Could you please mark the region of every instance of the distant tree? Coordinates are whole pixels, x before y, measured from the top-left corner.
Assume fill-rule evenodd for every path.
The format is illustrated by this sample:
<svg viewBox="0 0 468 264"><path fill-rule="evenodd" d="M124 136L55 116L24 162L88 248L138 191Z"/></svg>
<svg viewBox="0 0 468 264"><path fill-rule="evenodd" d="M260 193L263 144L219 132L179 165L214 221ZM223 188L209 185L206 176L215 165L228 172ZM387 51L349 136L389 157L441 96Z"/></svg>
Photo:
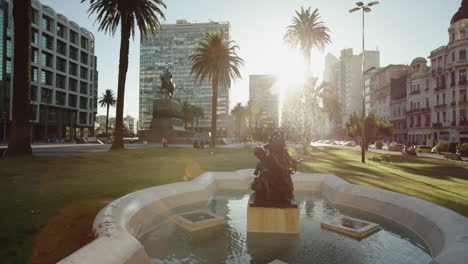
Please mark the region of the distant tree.
<svg viewBox="0 0 468 264"><path fill-rule="evenodd" d="M188 102L183 102L182 107L182 118L184 121L184 128L187 129L187 123L193 120L194 118L194 106L192 105ZM193 128L193 125L192 126Z"/></svg>
<svg viewBox="0 0 468 264"><path fill-rule="evenodd" d="M32 13L31 4L31 0L15 0L13 7L14 41L14 60L13 65L14 69L13 84L14 88L12 98L12 124L10 136L6 152L6 156L26 155L32 155L31 145L31 130L29 121L31 117L31 35Z"/></svg>
<svg viewBox="0 0 468 264"><path fill-rule="evenodd" d="M108 127L109 115L109 111L110 107L115 105L116 103L116 102L113 91L109 89L106 89L105 93L103 93L99 103L101 107L105 107L107 108L106 121L106 125L105 132L107 136L108 134Z"/></svg>
<svg viewBox="0 0 468 264"><path fill-rule="evenodd" d="M382 121L379 117L372 113L366 117L365 122L365 128L366 134L365 143L366 147L369 143L371 143L380 138L385 137L390 138L393 136L394 130L393 125L389 123ZM362 141L362 128L362 118L355 113L353 113L350 117L346 124L347 135L357 141Z"/></svg>
<svg viewBox="0 0 468 264"><path fill-rule="evenodd" d="M166 19L160 7L166 8L165 3L161 0L135 0L131 1L115 0L89 0L90 3L89 14L97 14L96 20L99 24L99 31L103 31L114 36L120 26L120 34L121 40L119 64L118 86L117 97L116 122L114 133L114 139L111 150L124 149L123 135L124 131L123 120L123 116L126 78L128 67L129 43L130 37L135 36L135 31L139 30L141 38L147 38L148 34L156 34L160 26L159 18ZM82 3L88 0L81 0Z"/></svg>
<svg viewBox="0 0 468 264"><path fill-rule="evenodd" d="M323 106L323 110L327 115L329 120L334 122L337 123L341 123L341 105L339 101L336 86L331 83L325 82L323 82L320 86L319 88L320 92L319 97L321 98Z"/></svg>
<svg viewBox="0 0 468 264"><path fill-rule="evenodd" d="M220 88L230 89L231 81L241 77L239 67L243 64L243 60L236 54L237 45L233 45L234 41L226 41L224 32L208 32L202 40L198 42L193 54L189 57L191 64L191 73L194 77L196 81L201 82L208 79L212 85L212 102L211 125L211 139L210 146L215 148L217 123L217 112L218 90Z"/></svg>
<svg viewBox="0 0 468 264"><path fill-rule="evenodd" d="M198 106L193 106L193 109L194 119L196 119L196 130L198 130L199 126L199 120L200 118L204 118L204 113L203 108L202 108Z"/></svg>
<svg viewBox="0 0 468 264"><path fill-rule="evenodd" d="M241 137L241 124L246 112L246 108L240 103L238 103L231 111L231 115L235 116L236 124L236 133L238 138L240 139Z"/></svg>

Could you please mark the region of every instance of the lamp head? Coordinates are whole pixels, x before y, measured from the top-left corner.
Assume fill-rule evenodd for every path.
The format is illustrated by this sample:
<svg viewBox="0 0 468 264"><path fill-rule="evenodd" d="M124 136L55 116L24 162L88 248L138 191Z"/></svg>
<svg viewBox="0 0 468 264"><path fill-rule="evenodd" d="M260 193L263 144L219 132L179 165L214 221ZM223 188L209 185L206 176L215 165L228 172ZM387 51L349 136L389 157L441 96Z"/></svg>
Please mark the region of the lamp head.
<svg viewBox="0 0 468 264"><path fill-rule="evenodd" d="M377 1L375 1L368 4L369 7L379 4L379 2Z"/></svg>
<svg viewBox="0 0 468 264"><path fill-rule="evenodd" d="M356 11L360 10L360 8L354 8L348 11L351 13L352 13Z"/></svg>
<svg viewBox="0 0 468 264"><path fill-rule="evenodd" d="M366 12L371 12L371 9L369 7L365 7L364 10Z"/></svg>
<svg viewBox="0 0 468 264"><path fill-rule="evenodd" d="M355 4L360 7L364 6L364 3L362 2L356 2Z"/></svg>

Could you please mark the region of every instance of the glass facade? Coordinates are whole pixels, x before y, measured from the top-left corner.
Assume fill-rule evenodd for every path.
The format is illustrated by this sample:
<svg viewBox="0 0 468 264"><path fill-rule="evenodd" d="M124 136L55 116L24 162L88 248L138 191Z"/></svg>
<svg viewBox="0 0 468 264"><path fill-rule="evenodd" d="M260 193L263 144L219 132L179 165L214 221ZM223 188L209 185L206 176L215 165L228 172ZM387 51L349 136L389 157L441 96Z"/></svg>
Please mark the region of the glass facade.
<svg viewBox="0 0 468 264"><path fill-rule="evenodd" d="M139 116L142 128L149 128L152 120L152 113L153 103L160 95L158 94L161 84L159 77L162 72L167 68L171 70L176 87L174 98L182 102L186 101L192 104L203 108L205 118L199 121L199 127L208 129L211 125L211 111L212 89L211 85L208 81L201 84L196 83L190 73L190 66L189 57L195 47L197 42L203 38L207 32L220 31L225 31L226 42L230 37L230 27L228 23L219 23L215 22L207 23L191 23L181 20L174 24L163 25L161 29L156 36L151 36L147 39L142 41L140 51L140 101ZM229 107L229 94L228 89L220 89L218 93L218 128L226 127L227 118Z"/></svg>

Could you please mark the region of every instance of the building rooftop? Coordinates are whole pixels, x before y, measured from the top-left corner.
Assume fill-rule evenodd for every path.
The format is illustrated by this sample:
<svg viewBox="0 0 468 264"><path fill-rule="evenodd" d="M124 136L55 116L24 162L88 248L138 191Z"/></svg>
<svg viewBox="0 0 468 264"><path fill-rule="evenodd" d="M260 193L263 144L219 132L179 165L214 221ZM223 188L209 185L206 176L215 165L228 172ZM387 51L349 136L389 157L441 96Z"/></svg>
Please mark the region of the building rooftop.
<svg viewBox="0 0 468 264"><path fill-rule="evenodd" d="M468 0L463 0L459 9L452 18L451 20L451 24L456 23L456 22L464 19L468 19Z"/></svg>

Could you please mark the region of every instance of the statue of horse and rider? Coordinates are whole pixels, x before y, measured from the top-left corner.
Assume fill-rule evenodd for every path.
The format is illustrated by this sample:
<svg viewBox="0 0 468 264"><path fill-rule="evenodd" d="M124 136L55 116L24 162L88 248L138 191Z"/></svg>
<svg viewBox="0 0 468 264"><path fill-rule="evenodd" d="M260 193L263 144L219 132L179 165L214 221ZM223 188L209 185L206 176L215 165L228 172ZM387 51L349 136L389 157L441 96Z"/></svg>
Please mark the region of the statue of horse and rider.
<svg viewBox="0 0 468 264"><path fill-rule="evenodd" d="M169 99L172 99L174 93L175 87L175 85L172 78L173 78L173 76L169 69L166 69L163 74L162 73L160 77L161 83L161 87L159 93L166 95L166 98L169 97Z"/></svg>

